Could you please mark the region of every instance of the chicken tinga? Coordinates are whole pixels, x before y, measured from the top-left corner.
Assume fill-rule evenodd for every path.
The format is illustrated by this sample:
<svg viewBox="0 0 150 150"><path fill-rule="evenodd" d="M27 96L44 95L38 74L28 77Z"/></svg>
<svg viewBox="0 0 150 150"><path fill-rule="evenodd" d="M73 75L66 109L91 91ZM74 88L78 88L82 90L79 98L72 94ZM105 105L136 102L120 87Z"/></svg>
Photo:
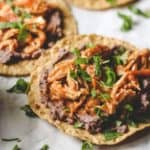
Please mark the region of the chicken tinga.
<svg viewBox="0 0 150 150"><path fill-rule="evenodd" d="M61 0L19 0L5 1L5 0L0 2L0 66L1 64L0 71L1 74L16 75L28 74L32 71L33 67L33 62L41 56L42 52L47 49L52 47L56 41L69 34L74 34L76 31L75 23L69 11L70 11L66 4Z"/></svg>
<svg viewBox="0 0 150 150"><path fill-rule="evenodd" d="M93 35L89 36L78 36L71 38L67 38L56 44L51 52L51 57L55 58L54 60L41 67L32 75L31 86L29 94L29 101L32 108L37 114L53 123L59 128L70 134L77 136L82 139L90 141L97 144L114 144L119 142L126 138L126 137L143 128L149 126L150 122L150 51L146 49L144 50L138 51L133 47L123 42ZM141 127L141 123L146 126ZM130 128L135 128L134 132ZM76 43L79 43L78 47ZM70 125L68 127L64 125Z"/></svg>

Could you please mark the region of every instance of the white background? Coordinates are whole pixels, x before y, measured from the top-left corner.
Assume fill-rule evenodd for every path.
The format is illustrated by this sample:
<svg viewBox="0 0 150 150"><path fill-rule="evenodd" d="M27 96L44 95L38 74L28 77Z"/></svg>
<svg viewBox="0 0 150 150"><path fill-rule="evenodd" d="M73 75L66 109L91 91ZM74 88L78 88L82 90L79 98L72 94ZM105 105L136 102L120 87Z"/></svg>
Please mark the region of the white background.
<svg viewBox="0 0 150 150"><path fill-rule="evenodd" d="M25 95L9 94L5 90L9 88L16 82L17 78L10 78L0 77L0 138L10 138L19 137L23 141L17 144L23 149L21 150L40 150L41 146L47 143L50 147L50 150L81 150L81 141L77 139L64 134L60 132L54 127L48 124L44 121L39 119L33 119L29 118L20 110L20 106L21 106L27 103L27 98ZM127 8L118 9L114 9L100 12L101 11L93 11L95 12L74 8L73 9L73 13L78 23L79 32L83 34L87 34L94 33L119 38L130 42L134 44L140 48L150 48L150 19L146 19L138 16L136 16L130 13ZM96 150L144 150L142 149L150 150L150 134L145 134L141 138L137 138L132 141L125 143L125 144L113 147L95 147ZM120 31L120 27L122 22L118 17L116 12L120 11L133 16L135 23L133 29L129 32L125 33ZM0 141L0 150L12 150L12 148L17 142L8 142L10 143ZM137 1L136 5L143 10L148 9L150 10L150 0L142 0L138 2Z"/></svg>

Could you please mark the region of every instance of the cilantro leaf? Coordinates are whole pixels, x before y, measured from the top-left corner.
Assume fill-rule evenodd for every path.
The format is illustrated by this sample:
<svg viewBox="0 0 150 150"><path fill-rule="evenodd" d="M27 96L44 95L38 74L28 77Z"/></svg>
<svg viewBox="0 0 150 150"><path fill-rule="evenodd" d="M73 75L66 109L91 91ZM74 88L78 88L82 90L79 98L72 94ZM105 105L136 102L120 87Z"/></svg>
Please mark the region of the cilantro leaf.
<svg viewBox="0 0 150 150"><path fill-rule="evenodd" d="M84 64L88 64L88 62L89 62L87 58L79 57L77 59L76 57L75 64L77 65Z"/></svg>
<svg viewBox="0 0 150 150"><path fill-rule="evenodd" d="M21 93L28 93L30 86L28 82L27 82L23 79L19 79L14 86L7 90L7 92L14 93L12 92L20 94Z"/></svg>
<svg viewBox="0 0 150 150"><path fill-rule="evenodd" d="M105 131L104 133L104 137L106 141L109 141L114 140L120 136L121 136L121 134L115 131Z"/></svg>
<svg viewBox="0 0 150 150"><path fill-rule="evenodd" d="M14 28L21 28L19 27L23 25L19 22L0 22L0 29Z"/></svg>
<svg viewBox="0 0 150 150"><path fill-rule="evenodd" d="M91 95L94 99L97 95L96 90L94 89L92 89L91 91Z"/></svg>
<svg viewBox="0 0 150 150"><path fill-rule="evenodd" d="M90 142L86 141L85 140L82 144L82 150L93 150L93 146Z"/></svg>
<svg viewBox="0 0 150 150"><path fill-rule="evenodd" d="M133 23L132 17L119 12L118 11L118 15L123 21L123 25L122 23L121 30L124 31L128 31L132 29L133 27L134 21Z"/></svg>
<svg viewBox="0 0 150 150"><path fill-rule="evenodd" d="M16 144L13 148L12 150L21 150L21 148Z"/></svg>
<svg viewBox="0 0 150 150"><path fill-rule="evenodd" d="M80 50L76 48L75 48L70 51L77 57L81 56L80 55Z"/></svg>
<svg viewBox="0 0 150 150"><path fill-rule="evenodd" d="M78 68L77 73L79 77L80 77L84 80L88 82L91 82L91 77L87 72L80 68Z"/></svg>
<svg viewBox="0 0 150 150"><path fill-rule="evenodd" d="M123 107L129 112L133 112L133 110L134 110L132 105L128 104L127 104Z"/></svg>
<svg viewBox="0 0 150 150"><path fill-rule="evenodd" d="M25 112L26 116L33 118L36 118L37 116L32 110L29 105L24 105L26 106L22 106L21 109L22 110Z"/></svg>
<svg viewBox="0 0 150 150"><path fill-rule="evenodd" d="M100 56L93 56L93 58L95 69L95 74L97 75L101 75L101 68L102 60Z"/></svg>
<svg viewBox="0 0 150 150"><path fill-rule="evenodd" d="M78 76L76 72L72 70L70 72L70 77L74 79L75 81L78 77Z"/></svg>
<svg viewBox="0 0 150 150"><path fill-rule="evenodd" d="M150 18L150 11L143 11L140 9L133 6L130 6L128 7L130 11L137 15L142 16L146 18Z"/></svg>
<svg viewBox="0 0 150 150"><path fill-rule="evenodd" d="M110 95L107 93L100 93L99 97L103 99L104 100L109 100L110 99Z"/></svg>
<svg viewBox="0 0 150 150"><path fill-rule="evenodd" d="M28 33L29 33L27 28L25 28L27 27L23 25L20 29L17 39L20 41L25 41L26 37L27 39Z"/></svg>
<svg viewBox="0 0 150 150"><path fill-rule="evenodd" d="M102 117L103 116L103 112L102 111L99 107L95 107L94 110L94 111L98 117Z"/></svg>
<svg viewBox="0 0 150 150"><path fill-rule="evenodd" d="M81 128L83 125L83 123L79 121L78 121L74 123L74 128Z"/></svg>
<svg viewBox="0 0 150 150"><path fill-rule="evenodd" d="M116 0L105 0L108 2L112 5L116 5Z"/></svg>
<svg viewBox="0 0 150 150"><path fill-rule="evenodd" d="M18 37L16 38L20 41L24 41L26 38L28 34L28 30L26 26L24 25L22 24L24 23L18 22L1 22L0 25L0 29L15 28L19 30Z"/></svg>
<svg viewBox="0 0 150 150"><path fill-rule="evenodd" d="M45 146L44 144L40 150L48 150L49 148L49 147L46 143Z"/></svg>
<svg viewBox="0 0 150 150"><path fill-rule="evenodd" d="M86 48L93 48L94 46L95 45L91 43L87 43L86 46Z"/></svg>
<svg viewBox="0 0 150 150"><path fill-rule="evenodd" d="M21 139L17 138L8 138L10 139L6 138L2 138L1 141L7 142L18 141L16 142L21 142Z"/></svg>
<svg viewBox="0 0 150 150"><path fill-rule="evenodd" d="M116 77L117 79L116 74L110 67L105 67L105 81L102 82L107 86L111 86L110 87L116 82Z"/></svg>

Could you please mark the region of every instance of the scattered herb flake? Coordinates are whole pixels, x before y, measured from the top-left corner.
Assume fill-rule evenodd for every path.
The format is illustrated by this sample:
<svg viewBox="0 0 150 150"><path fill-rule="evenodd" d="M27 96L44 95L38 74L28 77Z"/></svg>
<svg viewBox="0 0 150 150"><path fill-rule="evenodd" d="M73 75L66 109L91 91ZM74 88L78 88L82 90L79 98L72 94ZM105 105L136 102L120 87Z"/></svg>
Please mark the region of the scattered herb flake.
<svg viewBox="0 0 150 150"><path fill-rule="evenodd" d="M29 32L28 31L28 30L25 25L21 27L18 35L17 38L19 41L25 41L25 40L27 37Z"/></svg>
<svg viewBox="0 0 150 150"><path fill-rule="evenodd" d="M18 94L23 93L28 93L30 86L28 82L27 82L23 79L19 79L14 86L7 90L7 92L14 93L12 92L16 93L20 93Z"/></svg>
<svg viewBox="0 0 150 150"><path fill-rule="evenodd" d="M0 29L14 28L15 28L19 29L20 27L21 26L22 26L21 22L0 22Z"/></svg>
<svg viewBox="0 0 150 150"><path fill-rule="evenodd" d="M77 57L81 56L80 55L80 50L76 48L74 48L71 52Z"/></svg>
<svg viewBox="0 0 150 150"><path fill-rule="evenodd" d="M92 89L91 91L91 95L94 99L97 95L97 93L95 89Z"/></svg>
<svg viewBox="0 0 150 150"><path fill-rule="evenodd" d="M93 56L93 58L95 69L95 74L97 75L101 75L101 68L102 60L100 56Z"/></svg>
<svg viewBox="0 0 150 150"><path fill-rule="evenodd" d="M78 77L77 73L75 71L71 70L70 73L70 77L76 80Z"/></svg>
<svg viewBox="0 0 150 150"><path fill-rule="evenodd" d="M116 122L116 126L120 126L122 123L122 121L118 120Z"/></svg>
<svg viewBox="0 0 150 150"><path fill-rule="evenodd" d="M103 99L104 100L109 100L110 99L110 95L107 93L100 93L99 97Z"/></svg>
<svg viewBox="0 0 150 150"><path fill-rule="evenodd" d="M134 6L130 6L128 7L130 11L137 15L142 16L146 18L150 18L150 11L142 11L141 9L137 8Z"/></svg>
<svg viewBox="0 0 150 150"><path fill-rule="evenodd" d="M116 82L116 77L117 79L116 74L110 67L105 67L105 81L102 82L107 86L111 86L110 87Z"/></svg>
<svg viewBox="0 0 150 150"><path fill-rule="evenodd" d="M135 121L131 120L129 121L128 122L129 126L137 128L138 126L138 125Z"/></svg>
<svg viewBox="0 0 150 150"><path fill-rule="evenodd" d="M17 145L15 145L12 150L21 150L21 148Z"/></svg>
<svg viewBox="0 0 150 150"><path fill-rule="evenodd" d="M94 44L92 43L88 43L87 45L86 43L86 48L93 48L94 46Z"/></svg>
<svg viewBox="0 0 150 150"><path fill-rule="evenodd" d="M104 133L104 137L106 141L109 141L114 140L120 136L121 136L121 133L119 133L115 131L107 131L105 132Z"/></svg>
<svg viewBox="0 0 150 150"><path fill-rule="evenodd" d="M7 142L18 141L16 142L21 142L21 139L17 138L8 138L10 139L6 138L2 138L1 141Z"/></svg>
<svg viewBox="0 0 150 150"><path fill-rule="evenodd" d="M33 118L36 118L37 116L32 110L29 105L24 105L26 106L22 106L21 109L22 110L25 112L26 116Z"/></svg>
<svg viewBox="0 0 150 150"><path fill-rule="evenodd" d="M88 62L89 62L87 58L79 57L75 60L75 64L77 65L84 64L88 64Z"/></svg>
<svg viewBox="0 0 150 150"><path fill-rule="evenodd" d="M123 25L122 23L121 30L124 31L128 31L132 29L133 27L134 22L133 21L132 17L119 12L118 11L118 15L123 21Z"/></svg>
<svg viewBox="0 0 150 150"><path fill-rule="evenodd" d="M80 150L93 150L93 146L90 142L86 141L85 140L82 144L82 149Z"/></svg>
<svg viewBox="0 0 150 150"><path fill-rule="evenodd" d="M116 5L116 0L106 0L107 2L114 6Z"/></svg>
<svg viewBox="0 0 150 150"><path fill-rule="evenodd" d="M79 121L76 121L74 124L74 128L79 128L83 127L83 123Z"/></svg>
<svg viewBox="0 0 150 150"><path fill-rule="evenodd" d="M77 73L77 75L83 79L84 80L88 82L91 82L91 77L87 72L80 68L78 68Z"/></svg>
<svg viewBox="0 0 150 150"><path fill-rule="evenodd" d="M129 112L133 112L133 106L129 104L127 104L123 107Z"/></svg>
<svg viewBox="0 0 150 150"><path fill-rule="evenodd" d="M45 146L44 144L40 150L48 150L49 148L49 147L46 143Z"/></svg>
<svg viewBox="0 0 150 150"><path fill-rule="evenodd" d="M28 34L28 30L26 26L25 25L24 26L22 22L18 21L19 22L0 22L0 29L15 28L19 30L18 37L16 38L20 41L24 41L26 38Z"/></svg>
<svg viewBox="0 0 150 150"><path fill-rule="evenodd" d="M94 111L98 117L102 117L103 116L103 112L102 111L99 107L95 107L94 110Z"/></svg>

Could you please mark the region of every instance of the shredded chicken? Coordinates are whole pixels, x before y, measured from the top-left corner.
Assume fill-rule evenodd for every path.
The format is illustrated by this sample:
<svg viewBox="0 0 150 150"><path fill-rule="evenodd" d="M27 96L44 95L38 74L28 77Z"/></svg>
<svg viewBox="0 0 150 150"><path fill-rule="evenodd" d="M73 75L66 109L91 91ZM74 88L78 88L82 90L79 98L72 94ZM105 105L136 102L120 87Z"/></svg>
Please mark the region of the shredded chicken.
<svg viewBox="0 0 150 150"><path fill-rule="evenodd" d="M17 20L18 18L11 8L10 6L3 2L0 2L0 22L5 22L9 21L12 22Z"/></svg>
<svg viewBox="0 0 150 150"><path fill-rule="evenodd" d="M30 29L30 32L35 35L38 36L29 42L30 43L28 47L27 45L24 50L23 48L23 52L29 54L27 53L31 53L39 49L40 49L40 46L41 48L44 43L46 39L46 37L45 33L40 30L36 29Z"/></svg>
<svg viewBox="0 0 150 150"><path fill-rule="evenodd" d="M87 82L80 78L74 79L70 77L70 72L71 70L75 71L76 70L74 62L74 59L67 59L56 64L53 69L48 76L49 95L52 101L58 100L61 101L65 101L65 103L69 108L71 112L70 115L72 116L80 107L83 109L78 112L92 114L94 113L94 108L97 107L101 108L105 113L109 114L113 114L116 110L119 104L123 101L129 97L135 96L137 93L137 91L140 91L139 76L150 76L150 50L143 50L139 53L133 51L130 56L128 61L124 65L120 65L123 69L123 74L113 86L112 88L104 87L100 85L101 78L95 75L95 68L93 64L81 64L81 68L85 70L91 77L91 82ZM108 52L111 56L111 51L108 47L99 45L94 48L88 48L84 51L81 51L81 57L90 57L97 54L106 55ZM104 101L104 99L100 97L95 98L91 96L91 89L95 89L97 93L108 93L110 96L108 100ZM119 72L117 71L118 75L120 76Z"/></svg>
<svg viewBox="0 0 150 150"><path fill-rule="evenodd" d="M1 47L0 51L2 51L1 55L3 55L3 62L0 63L6 63L12 60L9 59L14 59L16 58L12 56L17 54L17 57L21 59L26 59L35 58L39 56L40 56L41 50L41 49L46 48L50 45L52 46L55 42L56 41L63 36L62 23L62 12L55 6L43 0L14 0L11 4L12 6L20 8L19 9L19 14L15 14L15 13L10 6L5 2L0 2L0 22L5 23L9 23L7 24L11 26L5 29L5 24L4 25L4 29L0 29L0 43ZM12 53L11 54L12 57L5 59L6 54L10 48ZM26 14L30 16L22 18L22 12L24 16ZM60 14L56 16L53 11L57 14ZM15 47L14 45L14 41L16 42ZM49 27L52 30L48 30ZM5 56L4 54L5 51Z"/></svg>
<svg viewBox="0 0 150 150"><path fill-rule="evenodd" d="M48 10L48 6L46 2L47 1L41 0L15 0L14 3L16 6L23 7L27 9L31 12L35 14L40 14L44 13Z"/></svg>

